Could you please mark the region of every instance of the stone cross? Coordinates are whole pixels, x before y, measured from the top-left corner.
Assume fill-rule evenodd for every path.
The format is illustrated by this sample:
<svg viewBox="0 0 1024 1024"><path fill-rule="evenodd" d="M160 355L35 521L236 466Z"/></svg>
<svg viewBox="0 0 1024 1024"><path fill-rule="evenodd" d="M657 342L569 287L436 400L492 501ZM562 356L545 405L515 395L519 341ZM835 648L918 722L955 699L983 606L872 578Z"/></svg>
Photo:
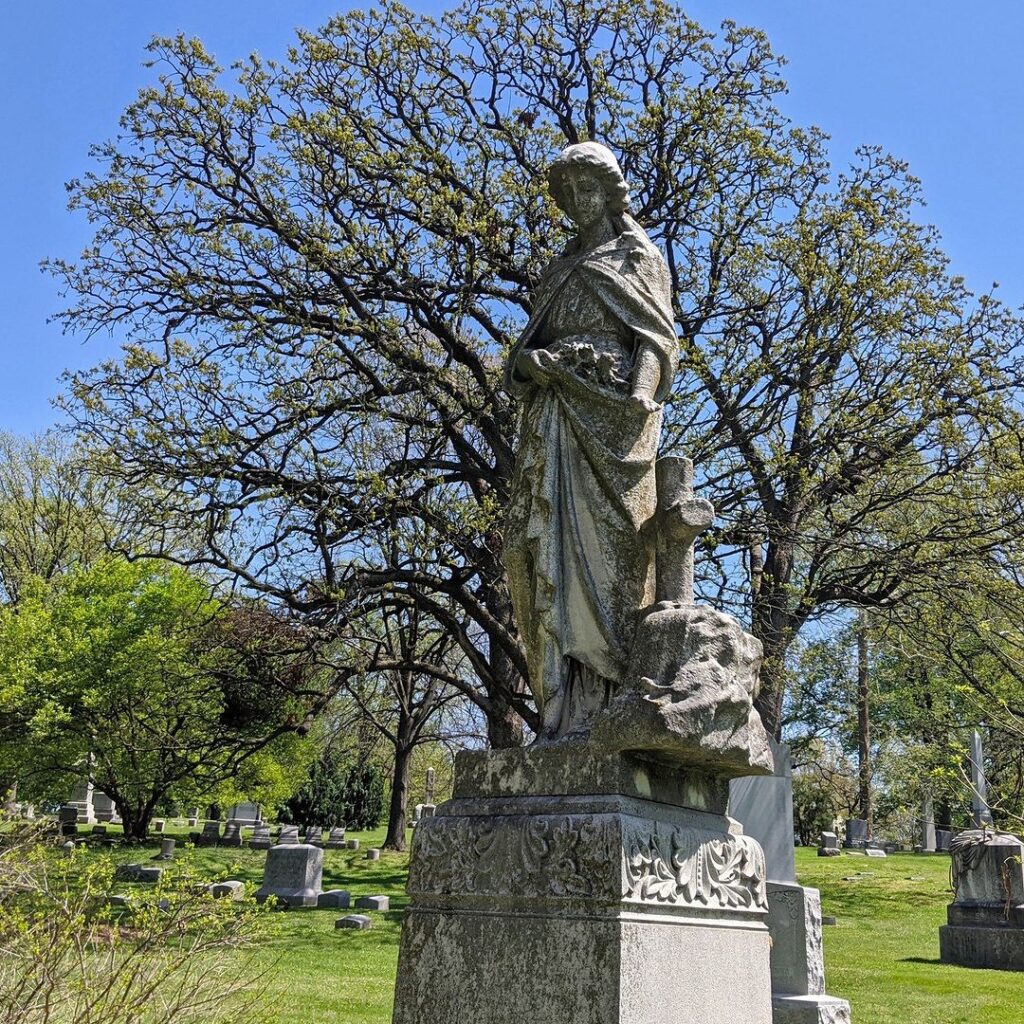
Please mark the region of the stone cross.
<svg viewBox="0 0 1024 1024"><path fill-rule="evenodd" d="M993 824L993 818L987 802L987 785L984 772L983 751L982 739L979 730L975 729L972 734L971 749L972 817L975 827L980 828L984 826Z"/></svg>
<svg viewBox="0 0 1024 1024"><path fill-rule="evenodd" d="M714 517L714 510L709 501L693 497L693 464L690 459L678 456L666 456L658 459L656 466L658 502L658 523L656 569L656 602L673 601L692 606L694 598L694 545L696 538L710 526Z"/></svg>
<svg viewBox="0 0 1024 1024"><path fill-rule="evenodd" d="M427 768L426 773L426 803L431 804L435 802L434 797L434 788L435 772L433 768Z"/></svg>

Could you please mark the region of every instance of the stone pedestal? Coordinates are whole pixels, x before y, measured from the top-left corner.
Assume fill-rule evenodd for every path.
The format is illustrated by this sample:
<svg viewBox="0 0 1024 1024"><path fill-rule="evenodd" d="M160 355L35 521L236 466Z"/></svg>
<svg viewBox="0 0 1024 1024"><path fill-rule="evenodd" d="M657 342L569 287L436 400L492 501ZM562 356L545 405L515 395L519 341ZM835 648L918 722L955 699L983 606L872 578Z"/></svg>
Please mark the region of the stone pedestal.
<svg viewBox="0 0 1024 1024"><path fill-rule="evenodd" d="M77 811L77 824L95 824L97 820L94 812L93 799L93 787L91 781L83 780L75 785L69 801L65 806L72 807Z"/></svg>
<svg viewBox="0 0 1024 1024"><path fill-rule="evenodd" d="M940 957L943 961L968 966L1020 971L1024 968L1024 841L1012 835L979 831L964 833L957 837L952 849L955 901L947 907L947 924L939 928Z"/></svg>
<svg viewBox="0 0 1024 1024"><path fill-rule="evenodd" d="M866 847L869 839L868 824L865 819L855 818L847 819L844 843L844 848L857 848L862 849Z"/></svg>
<svg viewBox="0 0 1024 1024"><path fill-rule="evenodd" d="M768 882L768 897L770 909L768 923L772 939L771 962L774 1024L850 1024L850 1006L846 1001L826 995L819 891L792 883Z"/></svg>
<svg viewBox="0 0 1024 1024"><path fill-rule="evenodd" d="M114 823L118 817L114 803L107 795L98 791L94 791L92 797L93 810L97 821L103 823Z"/></svg>
<svg viewBox="0 0 1024 1024"><path fill-rule="evenodd" d="M770 1024L772 1017L764 859L761 849L726 814L728 782L696 770L664 767L624 754L595 755L581 744L567 742L506 751L467 751L457 756L454 798L438 807L435 816L422 818L415 834L408 886L411 902L403 924L393 1023L468 1021L479 1024L725 1024Z"/></svg>

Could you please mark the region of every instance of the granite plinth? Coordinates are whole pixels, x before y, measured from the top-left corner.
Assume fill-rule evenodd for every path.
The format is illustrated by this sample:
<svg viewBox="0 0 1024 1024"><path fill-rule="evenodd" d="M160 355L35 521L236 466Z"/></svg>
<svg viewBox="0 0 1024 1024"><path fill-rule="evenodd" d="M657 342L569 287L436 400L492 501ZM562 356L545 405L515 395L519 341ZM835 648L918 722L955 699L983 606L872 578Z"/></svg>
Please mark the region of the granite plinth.
<svg viewBox="0 0 1024 1024"><path fill-rule="evenodd" d="M273 847L268 851L263 882L256 894L257 901L262 902L272 897L292 908L303 907L316 907L322 887L323 850L306 843Z"/></svg>
<svg viewBox="0 0 1024 1024"><path fill-rule="evenodd" d="M455 796L416 828L408 885L411 900L403 925L393 1024L467 1020L479 1024L680 1024L770 1024L772 1017L764 859L760 847L724 814L728 782L620 755L592 756L579 744L565 742L524 749L460 754L456 764Z"/></svg>

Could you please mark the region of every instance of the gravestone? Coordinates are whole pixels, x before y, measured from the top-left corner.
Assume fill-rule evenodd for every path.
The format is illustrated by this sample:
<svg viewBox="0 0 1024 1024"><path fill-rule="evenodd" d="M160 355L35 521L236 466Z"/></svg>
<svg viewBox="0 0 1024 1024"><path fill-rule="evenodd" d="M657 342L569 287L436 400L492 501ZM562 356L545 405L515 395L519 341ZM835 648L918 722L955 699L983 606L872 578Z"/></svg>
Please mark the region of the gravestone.
<svg viewBox="0 0 1024 1024"><path fill-rule="evenodd" d="M867 820L858 818L849 818L846 824L846 832L843 847L848 848L863 849L867 844L869 837Z"/></svg>
<svg viewBox="0 0 1024 1024"><path fill-rule="evenodd" d="M218 841L218 846L229 847L241 847L242 841L240 827L235 821L228 821L225 825L223 835L221 835Z"/></svg>
<svg viewBox="0 0 1024 1024"><path fill-rule="evenodd" d="M261 821L261 813L259 805L246 801L234 805L228 809L227 816L229 822L234 822L240 827L254 826Z"/></svg>
<svg viewBox="0 0 1024 1024"><path fill-rule="evenodd" d="M987 784L984 768L983 748L981 735L978 729L974 729L971 738L970 771L972 786L972 820L976 829L993 826L993 819L987 800Z"/></svg>
<svg viewBox="0 0 1024 1024"><path fill-rule="evenodd" d="M380 858L380 850L375 848L371 848L366 851L366 859L372 861L378 861Z"/></svg>
<svg viewBox="0 0 1024 1024"><path fill-rule="evenodd" d="M365 909L379 911L388 911L390 904L389 897L384 895L377 895L375 896L366 896L357 898L354 905L358 909Z"/></svg>
<svg viewBox="0 0 1024 1024"><path fill-rule="evenodd" d="M1013 835L985 830L971 830L958 835L952 845L952 879L955 900L947 908L947 924L939 928L940 957L944 962L973 967L1020 971L1024 969L1024 841Z"/></svg>
<svg viewBox="0 0 1024 1024"><path fill-rule="evenodd" d="M921 827L920 842L921 852L936 852L936 832L934 818L934 810L933 795L929 790L925 790L922 796Z"/></svg>
<svg viewBox="0 0 1024 1024"><path fill-rule="evenodd" d="M263 882L255 897L260 903L274 896L291 908L316 907L322 887L323 850L308 844L277 845L268 850Z"/></svg>
<svg viewBox="0 0 1024 1024"><path fill-rule="evenodd" d="M348 915L337 920L335 924L335 929L346 929L367 930L372 927L372 919L364 915Z"/></svg>
<svg viewBox="0 0 1024 1024"><path fill-rule="evenodd" d="M356 839L350 839L346 841L346 848L350 850L358 850L360 847L360 841Z"/></svg>
<svg viewBox="0 0 1024 1024"><path fill-rule="evenodd" d="M252 836L249 840L249 847L252 849L260 849L265 850L270 848L273 844L269 827L264 824L259 824L254 827L254 831Z"/></svg>
<svg viewBox="0 0 1024 1024"><path fill-rule="evenodd" d="M304 842L309 845L322 845L323 837L323 831L319 826L307 826Z"/></svg>
<svg viewBox="0 0 1024 1024"><path fill-rule="evenodd" d="M293 825L284 825L281 829L278 839L277 845L281 846L286 845L294 845L299 843L298 827Z"/></svg>
<svg viewBox="0 0 1024 1024"><path fill-rule="evenodd" d="M729 814L742 823L744 832L756 840L764 851L767 875L768 925L772 940L770 956L773 1024L800 1024L827 1020L831 1024L848 1024L850 1017L849 1003L826 994L821 930L820 896L818 890L803 888L796 882L791 759L789 746L770 740L775 769L772 776L733 779L730 784ZM839 855L837 836L829 832L837 846L832 852L819 850L819 856Z"/></svg>
<svg viewBox="0 0 1024 1024"><path fill-rule="evenodd" d="M94 815L97 821L106 823L113 822L118 816L113 801L105 794L99 791L94 791L92 798Z"/></svg>
<svg viewBox="0 0 1024 1024"><path fill-rule="evenodd" d="M76 783L67 805L76 809L77 824L94 824L96 820L93 804L93 786L90 780L83 780Z"/></svg>
<svg viewBox="0 0 1024 1024"><path fill-rule="evenodd" d="M871 846L866 848L865 852L868 857L875 858L885 858L887 855L885 849Z"/></svg>
<svg viewBox="0 0 1024 1024"><path fill-rule="evenodd" d="M66 836L77 836L78 809L70 805L64 805L58 809L58 820L60 827L60 834Z"/></svg>
<svg viewBox="0 0 1024 1024"><path fill-rule="evenodd" d="M220 831L220 825L219 821L207 821L204 825L202 833L196 838L196 846L214 846L218 845L221 836Z"/></svg>
<svg viewBox="0 0 1024 1024"><path fill-rule="evenodd" d="M346 843L345 832L345 826L340 826L331 828L326 844L327 849L335 849L344 848Z"/></svg>
<svg viewBox="0 0 1024 1024"><path fill-rule="evenodd" d="M165 827L165 823L164 819L154 819L152 823L152 828L155 833L159 834L163 833Z"/></svg>
<svg viewBox="0 0 1024 1024"><path fill-rule="evenodd" d="M822 831L820 835L818 849L818 856L826 857L841 856L841 851L837 834L833 832Z"/></svg>
<svg viewBox="0 0 1024 1024"><path fill-rule="evenodd" d="M160 852L157 856L157 859L164 860L173 860L176 843L176 839L169 837L161 838L161 847Z"/></svg>
<svg viewBox="0 0 1024 1024"><path fill-rule="evenodd" d="M245 891L245 887L243 882L239 880L229 880L223 882L212 884L209 888L210 894L215 898L226 898L232 901L240 901L244 899Z"/></svg>
<svg viewBox="0 0 1024 1024"><path fill-rule="evenodd" d="M159 882L162 876L163 869L158 867L150 867L135 863L117 865L114 876L114 880L131 881L155 884Z"/></svg>
<svg viewBox="0 0 1024 1024"><path fill-rule="evenodd" d="M349 909L350 904L350 892L343 890L330 890L319 893L317 907L322 908Z"/></svg>
<svg viewBox="0 0 1024 1024"><path fill-rule="evenodd" d="M947 830L936 829L936 852L949 852L951 848L952 838L952 832Z"/></svg>

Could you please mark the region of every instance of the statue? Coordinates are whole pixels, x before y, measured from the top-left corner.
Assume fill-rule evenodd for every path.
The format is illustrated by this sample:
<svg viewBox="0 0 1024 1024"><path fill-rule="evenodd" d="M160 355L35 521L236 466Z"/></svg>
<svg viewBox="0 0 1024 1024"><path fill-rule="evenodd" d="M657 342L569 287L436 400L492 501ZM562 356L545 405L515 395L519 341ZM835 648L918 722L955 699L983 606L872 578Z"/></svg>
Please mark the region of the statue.
<svg viewBox="0 0 1024 1024"><path fill-rule="evenodd" d="M619 687L628 664L638 611L654 600L654 538L643 528L655 515L657 500L655 461L660 437L663 403L677 370L678 348L672 314L668 273L663 256L629 214L628 188L613 153L600 143L588 142L567 147L549 169L549 187L558 205L574 222L579 232L543 273L532 315L510 355L505 379L522 401L520 444L505 532L506 562L516 617L525 644L531 685L542 718L544 739L578 731Z"/></svg>

